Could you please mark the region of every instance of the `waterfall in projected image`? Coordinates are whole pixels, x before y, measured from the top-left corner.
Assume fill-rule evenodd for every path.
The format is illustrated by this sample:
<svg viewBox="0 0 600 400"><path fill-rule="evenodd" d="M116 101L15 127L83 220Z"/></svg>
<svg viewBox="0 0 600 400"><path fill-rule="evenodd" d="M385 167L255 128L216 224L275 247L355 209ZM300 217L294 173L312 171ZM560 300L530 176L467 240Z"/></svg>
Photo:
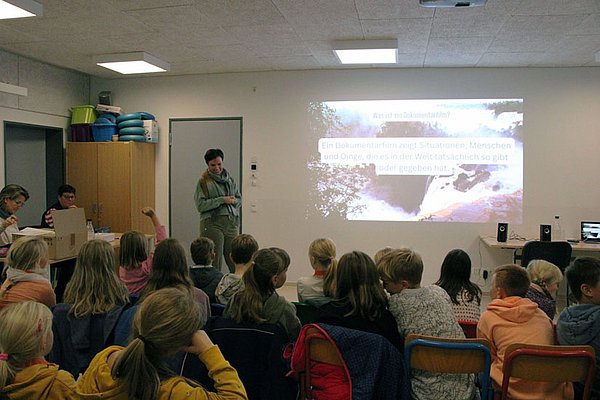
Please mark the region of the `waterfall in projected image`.
<svg viewBox="0 0 600 400"><path fill-rule="evenodd" d="M312 151L307 161L310 189L307 217L327 218L331 217L361 221L429 221L484 222L509 221L515 223L522 223L523 179L523 99L448 99L436 100L316 101L308 107Z"/></svg>

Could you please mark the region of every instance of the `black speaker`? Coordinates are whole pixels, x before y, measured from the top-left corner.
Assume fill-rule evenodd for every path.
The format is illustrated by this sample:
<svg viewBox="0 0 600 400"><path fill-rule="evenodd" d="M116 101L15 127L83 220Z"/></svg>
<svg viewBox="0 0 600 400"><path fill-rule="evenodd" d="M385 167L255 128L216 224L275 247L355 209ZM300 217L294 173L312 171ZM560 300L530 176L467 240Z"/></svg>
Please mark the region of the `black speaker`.
<svg viewBox="0 0 600 400"><path fill-rule="evenodd" d="M112 100L111 91L101 91L99 94L99 100L98 102L99 104L111 106L112 104Z"/></svg>
<svg viewBox="0 0 600 400"><path fill-rule="evenodd" d="M497 232L497 241L500 242L505 242L507 241L508 233L508 223L498 223Z"/></svg>
<svg viewBox="0 0 600 400"><path fill-rule="evenodd" d="M540 241L547 241L547 242L551 241L551 225L546 225L542 224L541 226L540 224Z"/></svg>

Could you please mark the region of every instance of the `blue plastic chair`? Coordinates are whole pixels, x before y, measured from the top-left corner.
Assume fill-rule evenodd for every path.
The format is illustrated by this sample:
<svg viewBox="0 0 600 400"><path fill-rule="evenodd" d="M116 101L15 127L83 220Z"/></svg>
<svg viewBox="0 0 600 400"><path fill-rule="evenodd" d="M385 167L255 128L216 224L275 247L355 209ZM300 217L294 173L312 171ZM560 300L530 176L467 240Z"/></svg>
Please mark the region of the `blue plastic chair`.
<svg viewBox="0 0 600 400"><path fill-rule="evenodd" d="M481 399L486 400L490 398L491 388L490 374L491 360L490 343L485 339L472 338L466 339L460 339L442 338L422 335L410 334L405 341L404 355L407 365L407 379L410 379L410 369L417 369L441 373L479 373L481 388Z"/></svg>

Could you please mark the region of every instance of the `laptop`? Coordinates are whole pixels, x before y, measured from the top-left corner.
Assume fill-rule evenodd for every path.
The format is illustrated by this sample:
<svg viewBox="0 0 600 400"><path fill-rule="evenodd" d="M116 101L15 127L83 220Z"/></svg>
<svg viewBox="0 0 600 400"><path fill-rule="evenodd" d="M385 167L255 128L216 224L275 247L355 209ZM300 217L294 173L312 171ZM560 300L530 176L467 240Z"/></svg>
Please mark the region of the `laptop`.
<svg viewBox="0 0 600 400"><path fill-rule="evenodd" d="M586 221L581 221L581 240L588 243L600 243L600 222Z"/></svg>

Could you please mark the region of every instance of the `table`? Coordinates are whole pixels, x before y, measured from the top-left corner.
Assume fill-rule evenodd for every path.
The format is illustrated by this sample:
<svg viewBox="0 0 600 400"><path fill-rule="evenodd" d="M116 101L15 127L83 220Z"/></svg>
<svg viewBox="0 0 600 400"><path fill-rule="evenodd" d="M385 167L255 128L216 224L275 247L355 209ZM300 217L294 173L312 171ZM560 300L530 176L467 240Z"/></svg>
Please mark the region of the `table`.
<svg viewBox="0 0 600 400"><path fill-rule="evenodd" d="M506 249L513 250L514 253L513 260L515 262L520 259L520 251L528 240L518 240L512 239L505 242L498 242L496 238L492 236L480 236L480 240L488 247L492 249ZM600 243L596 244L579 241L578 243L573 243L569 242L574 252L579 251L596 252L600 252Z"/></svg>

